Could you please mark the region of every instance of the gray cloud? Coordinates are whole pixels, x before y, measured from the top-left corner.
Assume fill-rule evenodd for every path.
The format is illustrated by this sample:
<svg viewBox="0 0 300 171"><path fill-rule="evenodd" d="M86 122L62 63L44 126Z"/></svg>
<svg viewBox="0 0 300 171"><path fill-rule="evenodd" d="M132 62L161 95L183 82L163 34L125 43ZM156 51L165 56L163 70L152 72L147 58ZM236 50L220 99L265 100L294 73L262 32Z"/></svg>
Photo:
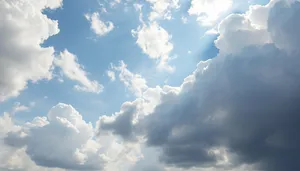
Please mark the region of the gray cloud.
<svg viewBox="0 0 300 171"><path fill-rule="evenodd" d="M272 43L262 45L253 43L241 48L238 52L229 53L225 55L220 55L216 58L199 64L197 69L192 76L194 80L191 87L183 87L181 93L173 99L164 102L156 108L154 113L145 119L147 124L146 135L148 145L161 147L163 151L160 160L168 164L186 168L193 167L233 167L244 164L254 165L260 169L272 171L277 170L295 171L300 169L298 162L300 159L298 155L300 151L299 145L300 139L297 135L299 128L300 117L298 113L300 100L300 71L299 67L300 61L300 55L297 49L300 34L296 31L300 23L298 19L300 15L299 10L300 4L297 0L291 4L282 1L271 7L268 26L272 39ZM239 37L239 41L246 41L254 33L245 33L243 37ZM238 29L230 33L233 39L242 32ZM222 33L218 39L226 37Z"/></svg>
<svg viewBox="0 0 300 171"><path fill-rule="evenodd" d="M245 165L252 165L257 169L269 171L294 171L300 169L298 163L300 159L298 156L300 139L296 136L299 128L300 116L298 115L300 99L300 71L299 67L300 61L300 54L298 48L300 37L299 31L300 1L285 1L273 0L266 6L252 7L248 13L239 15L235 14L228 17L220 24L219 29L220 35L215 42L221 53L214 59L204 62L200 62L195 72L186 78L180 88L180 94L177 90L160 93L160 103L155 109L153 113L147 116L132 127L133 115L128 113L118 115L109 125L108 130L115 130L115 133L126 139L127 135L137 134L145 136L148 145L162 148L160 160L169 165L184 168L199 167L203 168L208 167L233 168ZM133 132L122 133L118 130L116 125L124 125ZM263 19L256 16L263 15ZM145 131L142 135L141 130Z"/></svg>
<svg viewBox="0 0 300 171"><path fill-rule="evenodd" d="M297 0L292 0L288 3L283 1L279 1L270 12L270 16L268 21L268 25L269 25L268 29L271 34L272 38L276 43L277 46L281 48L285 49L294 53L299 53L300 36L299 32L300 28L299 15L300 17L300 2ZM294 3L292 2L295 1Z"/></svg>
<svg viewBox="0 0 300 171"><path fill-rule="evenodd" d="M124 103L121 108L121 111L115 115L111 117L104 116L100 118L99 123L98 121L99 130L99 134L103 133L105 131L110 131L114 133L112 134L118 135L129 141L135 141L136 137L133 130L135 126L133 123L133 121L136 116L138 111L137 110L139 101L136 101L132 103L128 102Z"/></svg>

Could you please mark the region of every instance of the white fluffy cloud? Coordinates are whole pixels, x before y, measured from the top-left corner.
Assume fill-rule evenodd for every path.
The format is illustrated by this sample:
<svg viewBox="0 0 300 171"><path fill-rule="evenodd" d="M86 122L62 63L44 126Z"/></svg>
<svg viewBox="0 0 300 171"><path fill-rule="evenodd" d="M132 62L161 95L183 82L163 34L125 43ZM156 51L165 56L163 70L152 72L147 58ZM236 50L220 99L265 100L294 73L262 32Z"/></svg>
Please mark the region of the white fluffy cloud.
<svg viewBox="0 0 300 171"><path fill-rule="evenodd" d="M121 141L115 136L101 133L96 138L95 134L99 131L96 131L92 124L85 121L80 113L70 105L60 103L50 109L46 117L35 117L32 121L18 124L14 122L14 118L10 114L6 113L0 117L0 170L5 170L44 171L89 170L105 170L109 171L128 170L142 157L139 144L128 144Z"/></svg>
<svg viewBox="0 0 300 171"><path fill-rule="evenodd" d="M232 0L192 0L191 2L191 6L188 12L191 15L195 15L197 16L197 20L203 25L212 25L215 21L219 19L220 15L230 9L232 5Z"/></svg>
<svg viewBox="0 0 300 171"><path fill-rule="evenodd" d="M82 85L75 85L74 88L79 91L98 93L102 92L103 88L104 87L95 80L91 80L87 77L87 73L84 69L78 62L78 61L77 57L73 54L66 50L62 52L61 51L60 55L55 58L54 62L56 66L60 67L64 75L70 79L76 81L77 81Z"/></svg>
<svg viewBox="0 0 300 171"><path fill-rule="evenodd" d="M259 23L255 24L252 23L252 21L248 15L242 14L231 14L220 23L219 26L218 31L220 35L216 41L215 42L216 47L220 50L220 54L226 54L235 53L239 52L244 48L251 45L262 45L271 42L271 39L269 34L267 30L262 27L258 27Z"/></svg>
<svg viewBox="0 0 300 171"><path fill-rule="evenodd" d="M145 0L148 2L152 5L152 10L149 15L149 20L152 21L156 19L161 19L159 18L167 19L171 19L171 14L173 9L175 9L179 8L179 0Z"/></svg>
<svg viewBox="0 0 300 171"><path fill-rule="evenodd" d="M170 53L173 49L173 44L170 42L172 37L169 33L156 22L153 22L148 25L144 24L141 26L139 26L137 30L133 30L132 32L133 36L137 38L136 42L146 55L147 54L150 58L158 60L158 68L161 69L169 71L173 71L174 67L170 66L168 63L170 59L169 54L170 56Z"/></svg>
<svg viewBox="0 0 300 171"><path fill-rule="evenodd" d="M17 148L26 148L25 152L30 158L33 161L40 166L52 168L59 168L75 170L101 170L108 159L102 151L101 153L101 145L94 140L94 130L92 124L84 121L82 117L72 106L60 103L52 108L46 117L36 117L33 121L29 122L22 126L16 131L12 131L8 133L5 142L9 146Z"/></svg>
<svg viewBox="0 0 300 171"><path fill-rule="evenodd" d="M114 29L114 25L111 21L105 22L101 20L100 16L101 15L97 12L94 13L85 15L86 19L90 22L91 28L94 32L96 34L99 36L103 36L107 34L113 30Z"/></svg>
<svg viewBox="0 0 300 171"><path fill-rule="evenodd" d="M9 0L11 1L1 0L0 5L0 68L2 68L0 75L0 102L10 97L18 96L20 92L27 86L28 81L35 82L44 79L51 79L51 65L52 67L54 49L51 47L41 47L40 44L50 37L58 33L59 31L58 26L58 22L50 19L44 14L41 12L46 8L54 9L60 7L62 4L62 0L34 0L30 1L18 0Z"/></svg>

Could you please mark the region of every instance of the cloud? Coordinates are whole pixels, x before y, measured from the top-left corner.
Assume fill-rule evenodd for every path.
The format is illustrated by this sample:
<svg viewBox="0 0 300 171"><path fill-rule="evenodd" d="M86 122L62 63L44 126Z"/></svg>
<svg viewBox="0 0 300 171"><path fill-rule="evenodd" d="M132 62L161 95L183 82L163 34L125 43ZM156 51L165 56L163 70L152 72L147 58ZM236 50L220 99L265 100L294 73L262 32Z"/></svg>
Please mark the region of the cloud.
<svg viewBox="0 0 300 171"><path fill-rule="evenodd" d="M221 54L228 54L240 52L244 48L251 45L262 45L271 42L271 39L269 34L267 30L258 28L254 25L250 19L250 17L244 14L231 14L220 23L219 26L218 31L220 35L215 42L216 47L219 49Z"/></svg>
<svg viewBox="0 0 300 171"><path fill-rule="evenodd" d="M173 49L173 44L170 42L172 37L165 29L160 26L159 26L157 22L153 22L148 25L144 24L143 25L138 27L137 30L132 30L132 35L137 38L136 44L143 50L143 53L147 54L151 59L155 59L159 60L157 68L165 70L172 72L175 68L169 65L168 63L170 59L169 57L170 53Z"/></svg>
<svg viewBox="0 0 300 171"><path fill-rule="evenodd" d="M108 77L109 77L111 81L115 81L116 77L115 79L115 72L113 71L108 70L106 73Z"/></svg>
<svg viewBox="0 0 300 171"><path fill-rule="evenodd" d="M110 6L113 7L121 3L121 0L114 0L110 2Z"/></svg>
<svg viewBox="0 0 300 171"><path fill-rule="evenodd" d="M269 24L268 30L271 34L272 39L275 41L277 47L284 49L290 53L294 53L298 54L299 52L300 34L298 34L298 30L300 29L300 22L298 22L298 18L300 15L300 10L299 12L300 6L300 2L296 0L291 0L286 2L282 1L279 1L276 5L275 3L274 8L272 8L270 12L270 16L268 22L268 26Z"/></svg>
<svg viewBox="0 0 300 171"><path fill-rule="evenodd" d="M158 159L158 153L157 149L155 149L151 148L143 146L142 147L141 149L143 154L144 154L142 159L135 163L135 164L133 167L128 170L130 171L165 171L168 169L165 169L164 165L159 162ZM176 171L177 170L171 169L172 171Z"/></svg>
<svg viewBox="0 0 300 171"><path fill-rule="evenodd" d="M19 112L25 111L29 111L31 107L32 107L36 104L33 104L33 103L28 106L23 105L22 106L20 102L16 102L13 107L11 113L11 114L15 114Z"/></svg>
<svg viewBox="0 0 300 171"><path fill-rule="evenodd" d="M170 20L171 18L172 10L174 9L178 9L179 7L179 0L145 0L148 2L152 5L152 10L149 15L149 20L152 21L156 19L166 19Z"/></svg>
<svg viewBox="0 0 300 171"><path fill-rule="evenodd" d="M200 23L201 24L205 26L207 25L209 26L215 23L223 13L227 12L231 7L233 3L232 0L192 0L191 3L190 9L188 11L189 15L196 15L197 17L197 19Z"/></svg>
<svg viewBox="0 0 300 171"><path fill-rule="evenodd" d="M258 42L253 42L252 36L260 32L260 28L251 28L251 20L245 19L243 15L233 15L225 19L220 25L220 29L233 29L233 31L220 33L219 39L230 35L233 46L236 45L236 39L241 42L241 31L245 42L238 51L233 50L226 54L222 54L211 60L199 63L196 71L182 85L180 94L167 101L162 101L160 105L156 107L154 113L145 118L147 143L151 146L161 147L163 151L160 158L164 162L171 165L184 168L199 167L233 168L243 165L254 165L256 169L261 169L266 171L283 170L291 171L299 170L298 160L299 146L300 139L296 136L300 119L297 113L299 109L299 82L300 71L298 65L300 61L300 54L295 48L300 33L286 30L297 29L299 13L300 2L296 1L292 3L281 1L273 6L269 5L270 11L267 28L272 36L272 40L264 42L257 38ZM228 50L223 45L220 50ZM297 37L294 39L287 39L291 36ZM278 22L278 17L285 18ZM280 41L285 40L284 47ZM232 23L225 26L226 22Z"/></svg>
<svg viewBox="0 0 300 171"><path fill-rule="evenodd" d="M267 17L263 17L268 21L259 21L255 16L262 11L252 7L246 14L231 15L222 21L219 27L219 36L216 44L221 53L216 57L207 61L201 61L194 72L184 80L180 88L171 88L167 91L159 90L159 102L149 114L143 114L143 107L139 107L137 100L127 104L131 107L122 108L121 112L109 118L104 118L100 124L100 128L120 136L127 140L133 140L129 137L145 138L147 146L161 148L160 161L172 167L187 169L194 168L209 169L220 169L237 170L241 168L248 168L252 170L277 171L294 171L300 169L298 163L300 150L299 146L300 140L297 135L300 119L298 113L300 100L299 96L300 90L299 71L300 54L297 48L300 34L296 31L299 25L299 15L300 1L281 1L272 1L267 5L258 8L268 8ZM119 131L117 130L126 130L126 132Z"/></svg>
<svg viewBox="0 0 300 171"><path fill-rule="evenodd" d="M116 66L112 65L112 69L113 69L118 72L119 72L119 77L120 81L124 83L124 84L134 95L138 97L142 96L143 91L148 88L146 80L141 76L142 75L132 73L132 72L127 69L127 65L123 62L125 61L120 61L120 62L119 66Z"/></svg>
<svg viewBox="0 0 300 171"><path fill-rule="evenodd" d="M100 17L99 13L96 12L91 14L86 14L85 16L88 21L89 21L91 25L91 29L93 30L96 35L100 36L104 36L106 35L114 29L114 25L111 21L105 22L100 19ZM117 2L116 0L115 2Z"/></svg>
<svg viewBox="0 0 300 171"><path fill-rule="evenodd" d="M13 119L9 113L4 113L0 118L0 152L1 150L0 157L0 170L7 171L11 170L15 171L20 170L41 171L63 171L62 169L52 168L51 169L38 166L34 163L26 153L26 149L24 148L17 148L7 145L4 140L7 136L8 133L13 132L17 132L21 130L22 128L14 123ZM15 144L17 144L16 141Z"/></svg>
<svg viewBox="0 0 300 171"><path fill-rule="evenodd" d="M116 113L112 116L101 116L97 124L99 127L99 133L100 135L105 132L111 132L116 135L120 135L122 137L127 141L136 141L136 135L134 135L135 130L134 132L133 130L135 126L134 121L135 120L137 119L138 115L138 105L140 104L139 100L134 102L127 102L122 105L121 110L121 111Z"/></svg>
<svg viewBox="0 0 300 171"><path fill-rule="evenodd" d="M59 30L57 21L49 19L42 11L47 8L54 9L60 7L62 4L62 0L57 0L49 1L45 0L37 1L26 1L17 0L13 1L0 1L0 13L1 25L0 30L1 34L0 43L0 68L2 68L0 75L0 102L12 97L18 96L20 92L26 88L29 81L35 83L43 79L51 79L51 68L53 60L53 55L54 51L53 47L41 47L40 45L51 36L58 34Z"/></svg>
<svg viewBox="0 0 300 171"><path fill-rule="evenodd" d="M162 88L158 86L154 88L148 88L144 90L142 96L131 102L128 101L122 104L120 111L110 116L103 115L99 119L98 124L97 122L99 134L104 134L111 133L114 135L121 137L126 141L133 142L143 142L143 133L145 128L144 123L144 118L148 115L152 113L157 105L161 103L161 101L165 99L172 98L172 94L178 94L178 87L163 86Z"/></svg>
<svg viewBox="0 0 300 171"><path fill-rule="evenodd" d="M79 91L90 92L99 94L99 93L103 91L103 86L100 84L95 80L91 80L87 77L87 73L84 69L78 62L78 60L76 56L68 51L69 50L64 50L64 51L60 53L60 55L55 58L54 62L56 66L60 67L64 75L70 79L76 81L77 81L82 85L75 85L74 88Z"/></svg>
<svg viewBox="0 0 300 171"><path fill-rule="evenodd" d="M147 86L147 83L145 79L139 75L133 73L127 69L127 65L121 60L119 66L112 65L111 68L119 73L119 78L132 93L138 98L133 101L128 101L123 103L121 107L120 111L115 113L110 116L104 115L100 117L97 123L99 135L112 133L114 135L121 137L127 141L132 142L136 142L140 140L142 131L139 122L143 120L144 117L153 112L155 108L161 101L161 94L175 93L179 92L177 87L165 86L161 87L157 86L153 88Z"/></svg>
<svg viewBox="0 0 300 171"><path fill-rule="evenodd" d="M187 24L188 22L188 18L184 16L183 17L182 15L181 20L183 24Z"/></svg>
<svg viewBox="0 0 300 171"><path fill-rule="evenodd" d="M92 124L84 121L81 116L72 106L60 103L52 108L47 115L47 117L37 117L31 122L29 122L24 125L17 131L8 133L5 139L5 143L11 147L20 148L26 147L26 153L37 165L52 168L59 168L75 170L101 170L108 159L101 151L100 145L93 139L94 135Z"/></svg>
<svg viewBox="0 0 300 171"><path fill-rule="evenodd" d="M85 121L80 113L70 105L59 103L51 108L46 117L35 117L32 121L16 124L16 119L12 117L9 113L5 113L0 118L0 170L9 170L54 171L77 170L127 170L142 157L139 144L128 144L121 141L115 136L106 134L102 134L97 137L95 135L95 129L92 124Z"/></svg>

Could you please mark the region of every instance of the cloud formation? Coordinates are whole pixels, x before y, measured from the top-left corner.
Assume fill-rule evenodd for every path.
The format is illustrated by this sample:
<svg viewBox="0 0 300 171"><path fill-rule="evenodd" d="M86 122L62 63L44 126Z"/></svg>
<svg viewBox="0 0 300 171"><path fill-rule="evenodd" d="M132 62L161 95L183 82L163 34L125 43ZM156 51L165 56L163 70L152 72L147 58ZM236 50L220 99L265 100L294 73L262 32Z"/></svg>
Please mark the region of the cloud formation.
<svg viewBox="0 0 300 171"><path fill-rule="evenodd" d="M85 16L88 21L89 21L91 26L90 26L94 33L99 36L104 36L106 35L114 29L114 24L110 21L105 22L101 20L100 15L98 12L97 12L90 14L86 14ZM114 2L119 2L117 1L116 1Z"/></svg>
<svg viewBox="0 0 300 171"><path fill-rule="evenodd" d="M75 85L74 88L75 90L79 91L96 93L98 94L103 91L103 86L95 80L90 80L87 76L88 73L84 70L83 66L80 65L76 56L68 51L69 50L64 50L64 51L60 53L60 55L55 58L54 63L57 66L61 68L63 75L64 75L70 79L76 81L77 81L82 85Z"/></svg>
<svg viewBox="0 0 300 171"><path fill-rule="evenodd" d="M169 54L170 56L170 53L173 49L173 44L170 42L172 37L169 33L156 22L153 22L148 25L144 24L140 26L135 30L132 31L132 35L137 38L136 42L138 46L142 49L143 53L147 54L151 59L157 59L158 61L158 69L166 70L171 72L175 69L174 67L169 65L168 63L170 59Z"/></svg>
<svg viewBox="0 0 300 171"><path fill-rule="evenodd" d="M115 76L115 72L110 70L109 69L106 73L110 80L111 81L115 81L116 77Z"/></svg>
<svg viewBox="0 0 300 171"><path fill-rule="evenodd" d="M147 82L141 75L132 73L132 72L127 69L127 65L123 62L125 61L120 61L119 64L119 66L112 65L112 69L118 72L119 72L119 78L120 80L133 94L138 97L141 97L144 90L148 88L147 83Z"/></svg>
<svg viewBox="0 0 300 171"><path fill-rule="evenodd" d="M170 12L174 9L178 9L180 7L179 4L179 0L145 0L148 2L152 5L152 7L151 5L152 10L149 15L149 20L152 21L156 19L166 19L170 20L172 16L171 17L172 12Z"/></svg>
<svg viewBox="0 0 300 171"><path fill-rule="evenodd" d="M299 12L300 2L289 2L281 1L273 5L269 4L270 12L268 19L267 31L251 26L251 20L242 15L231 15L222 22L219 27L220 35L217 42L230 35L228 42L224 39L228 46L218 46L221 51L231 50L209 61L199 63L196 71L190 76L192 81L184 81L180 94L169 101L163 102L156 108L154 113L147 118L147 125L146 131L147 143L151 146L158 146L164 149L160 159L165 163L185 168L196 167L229 167L233 168L244 164L253 165L257 168L268 171L281 170L299 170L297 154L300 150L297 144L300 142L296 135L300 118L297 113L299 109L299 81L300 71L298 65L300 61L300 54L295 47L300 33L285 30L296 29L300 22L294 19L300 16ZM239 46L236 42L243 43L238 50L232 50L228 47ZM277 21L279 17L284 17L284 20ZM265 39L269 37L269 31L271 35L271 40ZM192 84L186 88L185 84ZM297 38L292 40L291 36Z"/></svg>
<svg viewBox="0 0 300 171"><path fill-rule="evenodd" d="M59 168L75 170L102 170L103 166L107 159L107 157L101 151L100 145L93 139L94 135L92 124L84 121L79 113L70 105L60 103L52 108L48 113L46 117L37 117L33 119L33 121L27 123L18 130L9 132L4 142L11 147L20 148L26 147L26 153L37 165L52 168Z"/></svg>
<svg viewBox="0 0 300 171"><path fill-rule="evenodd" d="M128 123L125 128L130 128L131 132L114 132L126 139L126 135L135 135L139 137L144 137L148 145L163 149L159 160L168 165L181 168L224 168L233 169L247 166L254 170L261 169L267 171L279 171L283 170L292 171L299 170L298 158L300 139L296 136L300 119L298 114L299 106L300 80L299 82L300 71L298 65L300 61L300 54L298 48L299 35L297 31L299 24L300 1L283 1L275 0L264 6L251 7L247 14L238 14L230 15L219 24L219 36L215 43L221 53L214 59L200 62L192 75L188 76L178 90L165 93L160 92L160 101L153 111L134 123L136 117L124 117L137 115L119 113L114 119L109 121L111 130L116 130L118 126ZM260 15L255 13L262 13L264 21L256 17ZM128 118L121 122L122 118ZM282 20L278 21L279 16Z"/></svg>
<svg viewBox="0 0 300 171"><path fill-rule="evenodd" d="M206 26L210 26L216 22L219 18L219 17L230 9L233 3L233 1L231 0L192 0L191 3L191 5L188 11L189 15L193 15L197 16L197 19L200 24Z"/></svg>
<svg viewBox="0 0 300 171"><path fill-rule="evenodd" d="M49 19L42 11L47 8L52 9L59 8L62 4L62 0L56 0L50 1L46 0L36 1L30 1L15 0L11 1L0 1L0 22L1 20L0 29L1 34L0 37L0 68L2 69L0 75L0 102L12 97L18 96L20 92L26 88L28 82L37 82L43 79L51 79L51 68L54 56L54 51L53 47L41 47L40 45L51 36L58 34L59 30L57 21Z"/></svg>

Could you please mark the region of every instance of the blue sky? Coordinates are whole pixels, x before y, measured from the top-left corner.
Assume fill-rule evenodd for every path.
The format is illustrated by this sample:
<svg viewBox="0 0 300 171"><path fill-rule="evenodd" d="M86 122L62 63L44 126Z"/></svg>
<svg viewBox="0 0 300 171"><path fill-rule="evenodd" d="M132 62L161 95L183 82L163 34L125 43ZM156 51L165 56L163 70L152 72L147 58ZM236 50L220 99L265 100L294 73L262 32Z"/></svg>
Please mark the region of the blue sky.
<svg viewBox="0 0 300 171"><path fill-rule="evenodd" d="M202 28L195 19L195 17L189 17L186 11L189 5L188 1L183 1L180 9L175 9L171 20L160 20L159 22L163 28L165 28L172 37L171 41L174 45L174 49L170 55L177 58L170 62L177 69L172 73L157 70L155 66L155 61L148 58L136 44L136 38L132 36L131 30L135 29L140 25L139 14L131 3L126 4L120 3L111 8L108 1L77 1L65 0L62 7L54 11L46 9L44 12L48 17L54 20L58 20L60 32L56 35L51 37L44 42L43 46L53 46L57 52L67 49L78 57L80 64L84 66L89 73L89 77L98 81L104 85L104 91L99 94L94 94L75 92L70 88L74 82L66 80L61 84L55 79L48 81L42 81L37 84L29 84L28 88L17 99L12 99L2 104L7 111L16 101L25 104L32 102L42 103L32 108L29 113L17 115L22 119L29 120L36 115L41 115L47 109L59 102L71 104L75 106L78 111L85 113L84 117L88 120L94 121L102 114L111 114L118 111L123 102L135 98L118 82L110 82L105 73L108 69L111 63L116 64L121 60L125 61L130 71L141 74L147 81L150 86L163 85L167 81L169 85L175 86L179 86L184 78L192 72L200 60L205 60L215 56L218 51L214 46L213 42L217 35L204 35L209 28ZM90 25L84 16L87 13L100 12L103 7L107 9L108 13L101 13L101 19L112 21L116 27L108 34L99 38L90 28ZM149 3L143 3L145 9L143 12L144 18L147 19L147 12L151 11ZM184 24L181 19L182 15L188 17L188 23Z"/></svg>
<svg viewBox="0 0 300 171"><path fill-rule="evenodd" d="M287 68L292 68L297 61L291 54L297 54L297 34L296 39L288 33L298 28L296 18L299 0L210 0L144 0L140 1L128 0L38 0L27 1L19 0L7 1L0 1L0 40L0 66L3 70L0 74L0 130L0 141L0 150L4 149L7 153L0 155L0 162L3 156L21 156L26 163L21 163L24 171L44 169L45 171L78 170L100 170L107 165L108 170L117 171L123 167L130 171L136 171L149 165L150 171L180 171L188 165L189 171L208 170L219 167L220 158L231 158L233 162L223 167L233 167L232 171L258 167L261 157L256 162L243 161L234 167L236 160L233 156L240 155L238 150L235 154L229 152L231 139L222 139L231 136L217 137L210 137L209 130L217 136L222 134L217 129L233 130L242 128L227 126L238 121L229 119L236 117L234 112L241 111L242 120L249 110L238 108L236 104L244 105L245 97L258 108L272 111L269 107L263 108L251 100L255 93L262 92L257 99L264 99L264 94L277 89L283 100L292 95L283 88L297 86ZM206 150L215 154L216 158L210 169L203 168L208 163L195 163L177 149L193 146L193 142L208 144L210 139L221 139L229 144L218 144L208 149L197 148L197 154ZM0 163L0 169L15 168L19 160L12 160L5 163ZM284 56L290 63L268 61L270 56L280 57ZM51 149L55 151L49 155L46 149L56 147L61 140L61 149ZM208 141L196 140L189 137L207 136ZM282 18L275 22L279 15L277 7L284 12ZM211 156L204 159L202 154L194 157L209 161ZM211 122L216 126L216 131L206 124ZM187 145L179 141L181 137L186 137ZM200 130L207 130L207 135L203 135ZM266 171L273 170L262 164ZM266 91L264 84L271 89ZM267 66L259 65L265 61ZM225 120L230 114L234 116ZM198 123L199 118L205 121ZM177 142L180 148L174 147ZM278 71L273 70L278 66ZM270 161L276 163L275 159Z"/></svg>
<svg viewBox="0 0 300 171"><path fill-rule="evenodd" d="M150 86L163 85L167 82L171 86L179 86L184 78L188 75L193 72L198 62L202 60L206 60L217 55L218 49L213 45L217 35L205 35L205 32L211 27L202 27L196 20L196 16L189 16L187 11L190 5L189 1L182 0L180 9L173 9L172 19L168 20L159 19L158 23L172 36L171 42L175 46L170 55L176 59L169 62L177 68L173 73L158 71L155 66L155 61L148 58L136 44L136 38L132 36L131 30L135 29L140 25L139 16L139 12L135 10L132 2L117 4L111 8L109 1L79 1L65 0L61 8L54 10L45 9L44 13L53 20L58 20L60 32L56 35L51 37L44 42L43 46L53 46L57 52L67 49L78 57L80 64L83 65L89 74L89 77L98 81L104 85L104 91L99 94L93 94L76 92L71 89L73 82L66 79L62 84L55 79L48 81L41 81L37 84L29 84L27 89L16 99L11 99L3 104L2 112L8 110L16 101L25 104L32 102L40 103L24 114L17 114L21 119L30 120L34 116L43 114L47 109L59 102L73 104L79 112L84 113L87 120L93 121L103 114L109 115L118 111L123 102L135 98L117 81L111 83L105 73L111 63L115 64L122 60L128 65L128 69L134 73L139 73L145 78ZM90 30L90 25L84 16L86 13L100 12L101 19L114 22L115 27L110 33L104 36L98 36ZM151 7L149 3L142 3L144 7L142 13L146 20ZM247 4L239 7L241 7L240 12L245 11ZM187 17L187 23L183 23L182 17ZM101 13L102 8L106 8L107 12ZM257 1L251 3L266 3L263 1Z"/></svg>

